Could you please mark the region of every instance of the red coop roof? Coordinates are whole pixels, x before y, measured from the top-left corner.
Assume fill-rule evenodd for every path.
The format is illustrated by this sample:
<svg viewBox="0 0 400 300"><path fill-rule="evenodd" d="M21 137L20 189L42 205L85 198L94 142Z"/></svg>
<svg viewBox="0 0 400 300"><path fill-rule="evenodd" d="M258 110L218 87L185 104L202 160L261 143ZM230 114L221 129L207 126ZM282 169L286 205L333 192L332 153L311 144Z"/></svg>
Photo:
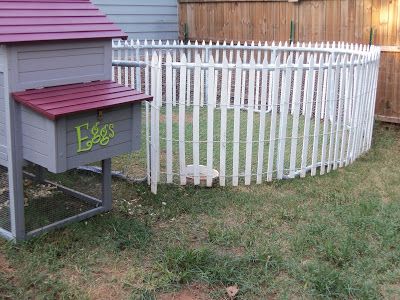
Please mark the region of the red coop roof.
<svg viewBox="0 0 400 300"><path fill-rule="evenodd" d="M106 38L127 38L126 34L121 31L117 26L107 19L105 15L88 0L0 0L0 43L22 42L31 41L66 40L73 39Z"/></svg>
<svg viewBox="0 0 400 300"><path fill-rule="evenodd" d="M148 100L152 100L152 97L127 87L108 80L103 81L96 81L92 82L66 85L16 92L12 94L15 100L37 112L52 120L69 115L87 111L105 109L134 102Z"/></svg>

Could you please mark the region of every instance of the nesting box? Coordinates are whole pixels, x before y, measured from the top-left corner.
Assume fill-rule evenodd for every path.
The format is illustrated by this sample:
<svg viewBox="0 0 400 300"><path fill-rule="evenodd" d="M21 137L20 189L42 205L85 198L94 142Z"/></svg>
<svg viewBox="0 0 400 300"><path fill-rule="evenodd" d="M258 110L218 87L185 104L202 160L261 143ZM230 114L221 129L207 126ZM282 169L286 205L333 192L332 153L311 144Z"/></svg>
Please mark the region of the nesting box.
<svg viewBox="0 0 400 300"><path fill-rule="evenodd" d="M88 213L87 217L111 208L110 165L110 157L140 149L141 101L152 99L148 95L113 82L111 73L112 65L112 38L126 38L125 34L111 22L88 0L61 1L51 0L44 2L14 0L0 1L0 164L8 169L10 216L10 225L8 229L0 229L0 234L9 239L23 239L38 232L43 232L43 228L32 233L26 232L24 224L23 165L25 160L45 168L52 173L59 173L83 165L99 161L103 161L103 198L97 200L96 210ZM79 193L75 193L88 200L96 200Z"/></svg>

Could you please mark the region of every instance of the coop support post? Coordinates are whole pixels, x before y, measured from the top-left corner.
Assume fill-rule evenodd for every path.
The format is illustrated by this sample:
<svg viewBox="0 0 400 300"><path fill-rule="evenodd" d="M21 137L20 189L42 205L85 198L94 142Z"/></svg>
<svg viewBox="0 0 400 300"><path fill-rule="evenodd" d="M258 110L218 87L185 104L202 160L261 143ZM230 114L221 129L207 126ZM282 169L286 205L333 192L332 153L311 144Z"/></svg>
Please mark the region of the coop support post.
<svg viewBox="0 0 400 300"><path fill-rule="evenodd" d="M21 140L19 105L8 96L8 100L6 100L6 112L8 117L6 123L8 151L8 170L9 188L10 210L10 214L11 232L17 242L25 239L25 229L24 206L23 174L23 162Z"/></svg>
<svg viewBox="0 0 400 300"><path fill-rule="evenodd" d="M4 76L4 95L6 119L5 121L6 125L8 168L9 199L10 201L10 216L11 234L16 241L25 240L24 200L23 179L23 161L21 139L22 139L20 125L20 107L18 103L14 102L10 95L9 82L9 70L8 61L7 57L4 61L3 69L5 73ZM9 51L5 49L6 56L10 56Z"/></svg>
<svg viewBox="0 0 400 300"><path fill-rule="evenodd" d="M107 211L111 210L112 206L112 192L111 183L112 179L111 170L111 159L104 159L106 160L102 160L102 200L103 208L106 212Z"/></svg>

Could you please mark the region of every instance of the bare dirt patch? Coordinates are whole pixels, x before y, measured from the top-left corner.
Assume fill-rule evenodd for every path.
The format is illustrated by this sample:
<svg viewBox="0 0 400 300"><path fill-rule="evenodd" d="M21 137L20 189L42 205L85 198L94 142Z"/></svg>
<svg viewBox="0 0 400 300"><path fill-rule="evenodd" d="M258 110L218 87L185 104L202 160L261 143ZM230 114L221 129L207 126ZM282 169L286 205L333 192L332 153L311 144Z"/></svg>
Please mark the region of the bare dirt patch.
<svg viewBox="0 0 400 300"><path fill-rule="evenodd" d="M193 122L193 118L192 115L188 114L186 114L185 117L185 123L187 124L191 124ZM178 124L179 124L179 118L178 114L172 114L172 122ZM165 122L166 120L166 115L162 114L160 114L160 122Z"/></svg>
<svg viewBox="0 0 400 300"><path fill-rule="evenodd" d="M131 290L124 288L124 281L128 274L130 263L116 263L114 264L100 267L92 272L90 278L85 278L83 274L76 268L67 269L62 272L71 285L79 287L83 291L85 291L89 299L95 300L112 299L129 299L130 291Z"/></svg>
<svg viewBox="0 0 400 300"><path fill-rule="evenodd" d="M208 300L212 299L207 295L209 290L207 286L198 284L194 284L192 285L184 287L181 291L169 293L162 294L156 297L157 300Z"/></svg>
<svg viewBox="0 0 400 300"><path fill-rule="evenodd" d="M0 253L0 272L4 273L5 274L12 275L14 273L14 269L11 266L8 261L3 254Z"/></svg>

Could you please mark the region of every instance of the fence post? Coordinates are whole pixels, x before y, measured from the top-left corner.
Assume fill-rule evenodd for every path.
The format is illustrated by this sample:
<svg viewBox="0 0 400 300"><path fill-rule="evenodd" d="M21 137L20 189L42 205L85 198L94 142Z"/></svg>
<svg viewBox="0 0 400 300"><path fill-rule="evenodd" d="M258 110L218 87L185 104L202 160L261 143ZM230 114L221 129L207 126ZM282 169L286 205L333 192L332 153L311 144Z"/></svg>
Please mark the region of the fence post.
<svg viewBox="0 0 400 300"><path fill-rule="evenodd" d="M280 113L279 134L278 147L277 170L277 179L282 179L284 174L285 149L286 142L287 126L287 122L289 111L289 105L290 95L292 76L292 53L290 53L288 58L286 62L286 68L284 72L285 74L282 80L282 93L280 105Z"/></svg>
<svg viewBox="0 0 400 300"><path fill-rule="evenodd" d="M278 54L276 58L274 66L275 68L273 72L273 79L271 109L271 117L270 134L269 145L268 162L267 177L267 181L271 181L273 177L273 170L275 151L276 122L278 105L279 89L280 67L280 54Z"/></svg>
<svg viewBox="0 0 400 300"><path fill-rule="evenodd" d="M200 144L199 140L200 132L199 134L200 128L200 105L201 89L199 84L201 75L201 60L200 56L197 52L195 55L194 84L194 89L193 106L193 117L192 121L193 127L193 167L194 185L200 185L200 174L199 170L200 158Z"/></svg>
<svg viewBox="0 0 400 300"><path fill-rule="evenodd" d="M234 103L234 129L233 144L233 152L232 185L237 187L238 183L238 173L240 161L239 150L240 152L240 119L241 97L242 63L239 50L237 53L236 64L235 80Z"/></svg>
<svg viewBox="0 0 400 300"><path fill-rule="evenodd" d="M225 51L224 50L222 60L222 72L221 70L222 76L221 88L220 109L221 114L220 118L220 178L219 176L221 186L225 186L226 178L226 144L227 122L227 106L228 102L227 98L228 70L228 63Z"/></svg>
<svg viewBox="0 0 400 300"><path fill-rule="evenodd" d="M179 125L179 154L180 176L180 185L186 185L186 176L185 143L185 129L186 125L185 118L186 94L186 81L187 71L186 64L187 62L185 53L181 53L180 81L179 102L179 121L178 119Z"/></svg>
<svg viewBox="0 0 400 300"><path fill-rule="evenodd" d="M173 167L172 134L172 122L173 116L172 107L173 103L172 99L173 89L173 83L172 76L173 78L172 67L172 59L170 51L167 51L166 58L166 115L165 119L166 123L166 157L167 183L173 183Z"/></svg>
<svg viewBox="0 0 400 300"><path fill-rule="evenodd" d="M300 101L302 85L303 73L303 65L304 55L302 52L296 62L296 67L293 91L292 113L293 113L292 120L293 118L292 128L291 145L290 158L289 175L290 179L295 177L296 169L298 134L299 120L300 108Z"/></svg>
<svg viewBox="0 0 400 300"><path fill-rule="evenodd" d="M262 67L263 67L261 74L262 80L262 84L260 104L261 105L260 110L259 136L258 156L257 175L256 181L259 185L262 180L262 176L264 164L264 158L265 136L265 129L267 105L267 89L268 73L267 68L268 64L268 60L266 56L264 56Z"/></svg>
<svg viewBox="0 0 400 300"><path fill-rule="evenodd" d="M159 121L157 112L158 108L158 98L157 100L158 94L157 90L158 72L158 58L155 52L153 52L151 66L151 94L154 98L151 107L151 121L150 125L151 131L151 157L150 161L151 165L151 189L152 193L157 194L157 189L158 179L159 167L157 163L157 153L159 149L159 140L158 123Z"/></svg>
<svg viewBox="0 0 400 300"><path fill-rule="evenodd" d="M209 65L208 69L206 72L206 77L207 81L205 82L207 89L206 91L207 99L206 103L207 107L207 171L208 169L207 176L207 186L210 187L212 186L213 166L213 157L214 153L213 149L214 141L214 101L215 103L214 94L214 61L212 56L207 58L207 61Z"/></svg>

